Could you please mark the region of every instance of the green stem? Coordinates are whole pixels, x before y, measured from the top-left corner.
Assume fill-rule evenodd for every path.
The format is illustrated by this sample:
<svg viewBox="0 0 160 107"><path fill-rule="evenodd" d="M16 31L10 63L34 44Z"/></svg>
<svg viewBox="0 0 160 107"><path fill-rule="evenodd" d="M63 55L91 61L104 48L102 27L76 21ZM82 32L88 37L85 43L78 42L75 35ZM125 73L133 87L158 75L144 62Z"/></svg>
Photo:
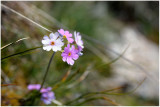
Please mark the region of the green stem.
<svg viewBox="0 0 160 107"><path fill-rule="evenodd" d="M55 54L55 52L54 52L51 57L49 61L49 63L47 67L47 69L43 78L43 80L41 86L39 90L39 92L42 88L46 79L49 69L50 65Z"/></svg>
<svg viewBox="0 0 160 107"><path fill-rule="evenodd" d="M71 101L66 103L65 105L69 105L74 103L79 100L85 97L91 96L94 95L101 94L114 95L127 95L131 94L135 91L136 91L137 88L145 81L146 77L138 84L138 86L137 87L129 92L125 93L109 93L107 92L117 90L124 87L121 87L113 89L107 90L100 92L92 92L84 94L77 98Z"/></svg>
<svg viewBox="0 0 160 107"><path fill-rule="evenodd" d="M86 103L87 102L88 102L99 99L104 99L101 97L97 97L95 98L91 98L84 101L80 103L76 104L76 106L80 106Z"/></svg>
<svg viewBox="0 0 160 107"><path fill-rule="evenodd" d="M40 47L37 47L25 50L26 51L19 52L8 56L1 58L1 61L8 58L21 54L34 50L42 47L43 46L38 46Z"/></svg>
<svg viewBox="0 0 160 107"><path fill-rule="evenodd" d="M107 101L116 106L118 106L118 104L114 102L110 99L106 97L102 97L104 96L100 97L96 97L87 99L84 101L77 104L76 105L76 106L80 106L88 102L99 99L107 100Z"/></svg>

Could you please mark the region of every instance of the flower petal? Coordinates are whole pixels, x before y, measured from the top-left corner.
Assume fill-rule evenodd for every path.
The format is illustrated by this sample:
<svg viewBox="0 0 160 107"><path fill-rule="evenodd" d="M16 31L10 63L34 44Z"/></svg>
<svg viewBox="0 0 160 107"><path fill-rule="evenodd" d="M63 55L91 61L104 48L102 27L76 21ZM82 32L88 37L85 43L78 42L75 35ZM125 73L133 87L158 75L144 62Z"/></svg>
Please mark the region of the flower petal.
<svg viewBox="0 0 160 107"><path fill-rule="evenodd" d="M44 40L42 40L42 44L46 45L50 44L50 40L48 39Z"/></svg>
<svg viewBox="0 0 160 107"><path fill-rule="evenodd" d="M52 46L52 50L56 52L58 49L56 46Z"/></svg>
<svg viewBox="0 0 160 107"><path fill-rule="evenodd" d="M69 34L69 31L65 31L65 34Z"/></svg>
<svg viewBox="0 0 160 107"><path fill-rule="evenodd" d="M74 52L75 49L75 46L73 44L71 48Z"/></svg>
<svg viewBox="0 0 160 107"><path fill-rule="evenodd" d="M70 33L66 35L68 36L66 37L72 37L72 34Z"/></svg>
<svg viewBox="0 0 160 107"><path fill-rule="evenodd" d="M75 60L77 60L79 56L78 54L75 54L71 57Z"/></svg>
<svg viewBox="0 0 160 107"><path fill-rule="evenodd" d="M59 36L52 33L48 36L52 39L50 40L56 40L58 37Z"/></svg>
<svg viewBox="0 0 160 107"><path fill-rule="evenodd" d="M48 46L43 46L43 49L47 51L50 51L52 47L50 45Z"/></svg>
<svg viewBox="0 0 160 107"><path fill-rule="evenodd" d="M67 58L67 63L71 65L75 64L74 63L74 60L70 57Z"/></svg>
<svg viewBox="0 0 160 107"><path fill-rule="evenodd" d="M38 90L39 89L41 85L39 84L31 84L29 85L28 86L28 90Z"/></svg>
<svg viewBox="0 0 160 107"><path fill-rule="evenodd" d="M61 29L57 31L62 35L64 35L64 31L65 30Z"/></svg>
<svg viewBox="0 0 160 107"><path fill-rule="evenodd" d="M64 45L64 44L60 38L58 38L55 42L55 44L61 47Z"/></svg>
<svg viewBox="0 0 160 107"><path fill-rule="evenodd" d="M67 38L67 40L71 43L73 43L74 40L71 38Z"/></svg>
<svg viewBox="0 0 160 107"><path fill-rule="evenodd" d="M49 39L49 37L45 35L43 38L45 40Z"/></svg>
<svg viewBox="0 0 160 107"><path fill-rule="evenodd" d="M67 59L68 58L64 56L62 59L65 63Z"/></svg>

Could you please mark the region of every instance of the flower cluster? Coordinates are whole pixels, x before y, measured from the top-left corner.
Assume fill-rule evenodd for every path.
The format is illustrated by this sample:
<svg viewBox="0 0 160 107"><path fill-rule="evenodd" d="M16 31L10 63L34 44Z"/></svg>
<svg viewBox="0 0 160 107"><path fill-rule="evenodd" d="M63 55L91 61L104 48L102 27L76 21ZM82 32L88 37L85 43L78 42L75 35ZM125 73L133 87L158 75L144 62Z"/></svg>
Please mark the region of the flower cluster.
<svg viewBox="0 0 160 107"><path fill-rule="evenodd" d="M52 88L50 87L46 87L48 88L43 88L40 90L41 94L42 94L41 99L44 103L48 105L49 103L50 105L52 101L56 99L55 98L54 92L51 91ZM40 84L32 84L28 85L28 90L39 90L41 86Z"/></svg>
<svg viewBox="0 0 160 107"><path fill-rule="evenodd" d="M67 64L73 65L75 60L76 60L80 57L79 56L83 55L82 51L84 47L83 45L83 41L82 41L80 33L75 31L74 34L74 39L72 38L72 34L68 31L64 31L63 29L59 29L61 30L57 30L59 31L55 33L51 33L48 38L48 36L44 36L42 41L43 47L44 50L49 51L52 49L55 52L60 51L62 52L61 56L63 61L69 63ZM65 49L63 51L62 48L65 44L67 46L63 48ZM67 42L65 41L66 39L67 41Z"/></svg>

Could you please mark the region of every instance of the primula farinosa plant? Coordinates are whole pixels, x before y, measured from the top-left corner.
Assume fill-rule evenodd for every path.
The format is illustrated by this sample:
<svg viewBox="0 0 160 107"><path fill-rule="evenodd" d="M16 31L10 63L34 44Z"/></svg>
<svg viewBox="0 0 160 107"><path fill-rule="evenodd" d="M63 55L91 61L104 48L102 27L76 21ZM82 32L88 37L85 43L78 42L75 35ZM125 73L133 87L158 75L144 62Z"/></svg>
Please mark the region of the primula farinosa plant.
<svg viewBox="0 0 160 107"><path fill-rule="evenodd" d="M62 52L61 56L63 61L68 63L69 65L73 65L75 60L76 60L82 55L82 51L84 47L83 45L83 41L82 41L80 33L78 33L74 32L74 40L71 33L68 32L70 31L65 31L62 29L61 29L57 31L59 32L52 33L48 36L45 35L42 40L43 48L44 50L48 51L52 51L54 52L50 60L46 71L41 85L39 84L32 84L28 85L28 90L32 91L29 96L26 100L21 101L22 103L20 104L25 105L34 105L38 104L39 100L43 101L45 105L51 104L52 102L58 105L61 105L55 98L54 92L52 92L52 88L51 87L45 88L43 88L44 83L48 72L49 71L49 67L53 58L54 54L58 51ZM33 101L36 104L32 104Z"/></svg>
<svg viewBox="0 0 160 107"><path fill-rule="evenodd" d="M61 53L62 59L63 61L68 63L69 65L73 65L75 60L76 60L80 57L79 56L83 55L82 53L83 47L84 49L83 42L81 36L79 32L74 32L74 36L68 31L63 31L65 30L61 29L57 31L59 32L51 33L50 32L49 36L44 36L41 42L42 42L43 46L43 49L47 51L52 51L54 52L51 58L50 59L49 63L47 67L47 69L43 78L41 86L40 84L32 84L28 85L28 90L31 92L27 95L26 99L22 99L21 101L21 105L38 105L40 101L40 100L44 102L43 103L47 105L52 103L52 102L57 105L62 105L60 102L55 99L55 97L54 92L53 92L51 87L44 88L43 86L47 76L51 62L54 56L55 52L59 51L63 53Z"/></svg>
<svg viewBox="0 0 160 107"><path fill-rule="evenodd" d="M75 60L76 60L80 57L79 56L83 55L82 51L84 47L83 45L83 41L82 41L80 33L75 31L74 34L74 40L72 36L72 34L68 31L64 31L63 29L59 29L61 30L57 30L59 31L55 33L51 33L49 36L49 37L45 35L43 38L42 42L43 46L43 49L47 51L50 51L51 50L55 52L60 51L62 52L61 56L63 61L68 63L69 65L73 65ZM63 50L62 47L64 46L65 46Z"/></svg>

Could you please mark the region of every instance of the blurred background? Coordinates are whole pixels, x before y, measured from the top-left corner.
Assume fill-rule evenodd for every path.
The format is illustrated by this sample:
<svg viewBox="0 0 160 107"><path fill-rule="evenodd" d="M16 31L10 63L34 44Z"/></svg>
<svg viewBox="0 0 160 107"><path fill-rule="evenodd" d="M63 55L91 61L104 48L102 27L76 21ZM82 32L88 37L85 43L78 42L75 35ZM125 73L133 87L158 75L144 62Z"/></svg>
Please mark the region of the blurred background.
<svg viewBox="0 0 160 107"><path fill-rule="evenodd" d="M54 1L29 2L25 1L21 2L11 1L1 2L1 3L13 9L54 32L63 27L65 30L76 31L80 32L84 41L84 46L83 55L79 58L71 69L71 75L79 69L80 71L71 83L69 84L62 86L54 90L55 94L57 100L63 103L70 101L85 93L90 92L101 91L123 86L124 88L118 91L125 93L132 90L146 77L145 81L138 88L135 92L129 95L110 95L106 96L118 104L124 106L144 106L159 105L159 82L158 84L159 76L159 61L158 63L159 55L159 1L139 1L129 2L125 1L121 2L113 1L75 1L70 2ZM2 105L19 105L17 98L23 98L28 93L27 86L29 84L40 84L41 82L50 58L53 52L49 52L45 51L41 48L22 56L16 56L5 60L1 62L1 84L15 84L17 85L3 86L1 88ZM24 37L29 37L29 39L25 40L1 50L1 56L2 58L9 55L31 48L42 45L41 41L44 35L49 35L49 32L39 27L18 15L5 8L1 7L1 47ZM45 87L52 86L63 77L70 67L67 63L63 62L61 57L61 53L59 51L55 56L50 68L49 74L45 83ZM102 106L113 105L110 103L103 100L96 100L83 104L90 106ZM45 105L42 102L41 105Z"/></svg>

